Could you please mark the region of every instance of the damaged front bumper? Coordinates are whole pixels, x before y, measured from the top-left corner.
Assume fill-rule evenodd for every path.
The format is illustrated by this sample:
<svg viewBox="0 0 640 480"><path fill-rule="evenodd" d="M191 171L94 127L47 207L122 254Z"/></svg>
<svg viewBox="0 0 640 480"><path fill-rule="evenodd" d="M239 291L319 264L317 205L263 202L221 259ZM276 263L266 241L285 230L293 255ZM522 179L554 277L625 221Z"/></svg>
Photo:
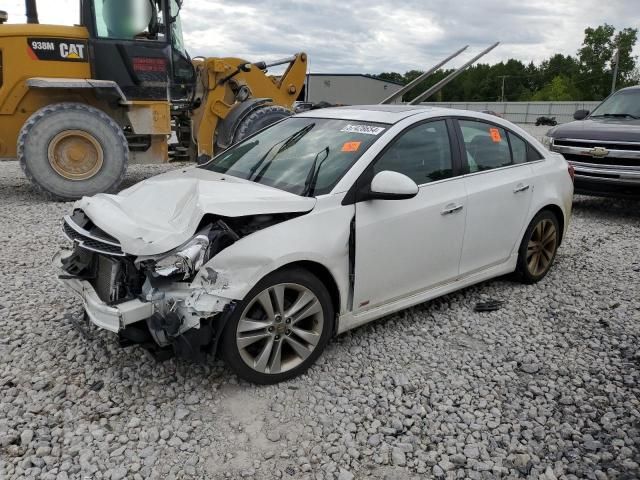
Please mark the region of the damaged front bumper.
<svg viewBox="0 0 640 480"><path fill-rule="evenodd" d="M63 267L63 259L73 252L64 250L55 255L53 263L58 273L58 281L77 295L82 302L87 319L96 326L117 334L125 344L141 344L146 347L171 348L180 356L185 356L195 360L201 360L208 354L214 354L217 346L217 342L235 301L209 294L202 288L183 282L176 284L169 283L163 288L149 288L136 298L132 298L116 302L104 302L90 281L69 274Z"/></svg>

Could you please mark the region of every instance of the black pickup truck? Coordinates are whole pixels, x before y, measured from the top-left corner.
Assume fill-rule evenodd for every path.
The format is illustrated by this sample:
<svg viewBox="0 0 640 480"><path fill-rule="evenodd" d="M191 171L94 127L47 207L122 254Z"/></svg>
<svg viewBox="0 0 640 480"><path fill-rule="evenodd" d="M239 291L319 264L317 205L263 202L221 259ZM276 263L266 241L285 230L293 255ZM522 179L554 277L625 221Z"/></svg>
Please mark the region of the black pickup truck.
<svg viewBox="0 0 640 480"><path fill-rule="evenodd" d="M617 91L606 99L591 112L579 109L574 115L575 121L557 126L549 130L544 140L549 149L562 154L575 169L575 193L610 196L640 196L640 86L634 86Z"/></svg>

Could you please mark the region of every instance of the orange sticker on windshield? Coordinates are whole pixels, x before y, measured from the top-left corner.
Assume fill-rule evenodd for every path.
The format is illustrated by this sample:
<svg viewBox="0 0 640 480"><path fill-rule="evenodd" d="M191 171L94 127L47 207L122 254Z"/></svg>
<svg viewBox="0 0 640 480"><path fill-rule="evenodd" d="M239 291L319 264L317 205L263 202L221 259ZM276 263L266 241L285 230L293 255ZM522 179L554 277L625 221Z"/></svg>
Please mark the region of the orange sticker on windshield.
<svg viewBox="0 0 640 480"><path fill-rule="evenodd" d="M362 143L358 141L354 141L352 142L345 142L342 147L342 152L355 152L359 150L361 144Z"/></svg>
<svg viewBox="0 0 640 480"><path fill-rule="evenodd" d="M490 128L490 134L493 142L494 142L498 143L502 141L499 129L495 128Z"/></svg>

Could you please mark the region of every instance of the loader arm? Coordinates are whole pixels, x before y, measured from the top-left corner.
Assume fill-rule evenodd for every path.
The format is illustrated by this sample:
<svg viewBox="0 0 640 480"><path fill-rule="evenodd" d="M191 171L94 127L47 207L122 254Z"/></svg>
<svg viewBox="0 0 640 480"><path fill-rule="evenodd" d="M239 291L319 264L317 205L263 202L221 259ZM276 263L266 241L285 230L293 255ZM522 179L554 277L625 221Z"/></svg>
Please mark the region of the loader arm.
<svg viewBox="0 0 640 480"><path fill-rule="evenodd" d="M262 63L250 64L250 68L240 68L248 63L244 60L237 58L210 58L193 62L198 70L200 105L192 111L192 130L195 135L194 141L198 146L198 157L212 157L215 153L216 136L223 122L237 109L242 109L244 102L257 101L261 104L272 104L291 109L304 84L307 66L307 56L302 52L286 60L289 64L282 76L278 77L266 75L265 69L281 62L269 64ZM240 120L235 116L234 121ZM226 131L233 130L228 127Z"/></svg>

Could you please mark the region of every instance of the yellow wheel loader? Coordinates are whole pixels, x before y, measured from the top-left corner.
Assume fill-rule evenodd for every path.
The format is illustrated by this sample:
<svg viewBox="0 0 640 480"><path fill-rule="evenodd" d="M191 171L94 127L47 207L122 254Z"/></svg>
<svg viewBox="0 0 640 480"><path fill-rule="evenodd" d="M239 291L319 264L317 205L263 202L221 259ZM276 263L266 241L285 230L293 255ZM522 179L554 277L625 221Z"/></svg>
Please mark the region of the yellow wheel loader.
<svg viewBox="0 0 640 480"><path fill-rule="evenodd" d="M43 193L53 199L70 200L100 192L116 192L129 163L159 163L169 161L169 141L173 130L178 140L171 153L176 158L205 161L235 142L292 113L291 108L303 88L307 62L304 52L268 65L264 62L253 63L237 58L190 58L184 47L180 17L182 0L80 0L80 24L76 26L39 25L35 0L26 0L27 24L6 24L7 14L0 11L0 157L17 157L26 176ZM280 77L267 75L267 69L276 65L289 65Z"/></svg>

